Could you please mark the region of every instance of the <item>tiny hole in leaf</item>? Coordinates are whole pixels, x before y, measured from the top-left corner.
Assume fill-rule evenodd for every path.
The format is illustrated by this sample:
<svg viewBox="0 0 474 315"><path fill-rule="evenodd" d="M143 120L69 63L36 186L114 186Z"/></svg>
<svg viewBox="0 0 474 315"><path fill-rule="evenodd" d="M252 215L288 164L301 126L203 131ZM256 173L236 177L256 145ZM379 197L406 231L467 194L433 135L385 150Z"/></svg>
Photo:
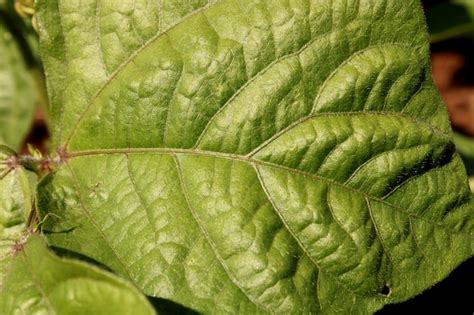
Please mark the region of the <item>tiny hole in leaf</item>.
<svg viewBox="0 0 474 315"><path fill-rule="evenodd" d="M386 285L384 285L383 288L382 288L380 293L386 296L390 295L391 291L391 289Z"/></svg>

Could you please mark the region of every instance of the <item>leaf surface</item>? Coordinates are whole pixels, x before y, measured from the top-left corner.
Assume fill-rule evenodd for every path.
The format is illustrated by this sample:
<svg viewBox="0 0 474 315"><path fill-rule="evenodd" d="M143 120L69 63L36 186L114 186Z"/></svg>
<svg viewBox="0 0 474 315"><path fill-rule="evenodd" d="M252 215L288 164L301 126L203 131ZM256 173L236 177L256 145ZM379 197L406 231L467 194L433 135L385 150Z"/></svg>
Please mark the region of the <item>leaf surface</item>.
<svg viewBox="0 0 474 315"><path fill-rule="evenodd" d="M246 1L224 0L183 11L162 4L166 2L137 1L135 10L106 1L86 1L80 6L68 1L39 1L37 5L43 51L57 127L54 136L66 162L39 185L39 205L42 216L52 213L44 227L52 244L88 255L131 280L148 295L169 299L204 313L371 313L388 303L402 302L444 278L453 268L472 255L473 205L463 164L455 151L446 112L432 81L429 66L427 37L419 1ZM123 33L107 28L127 11L123 26L136 31L133 40L124 38L122 55L110 38L122 38ZM139 8L154 6L157 16L150 17ZM164 16L174 16L174 22L162 24ZM141 39L143 44L126 44ZM50 21L61 19L62 25Z"/></svg>
<svg viewBox="0 0 474 315"><path fill-rule="evenodd" d="M2 314L131 314L150 315L155 313L145 297L131 285L110 274L88 264L72 260L59 258L48 251L40 236L31 236L22 250L13 257L5 282L0 291L0 310Z"/></svg>

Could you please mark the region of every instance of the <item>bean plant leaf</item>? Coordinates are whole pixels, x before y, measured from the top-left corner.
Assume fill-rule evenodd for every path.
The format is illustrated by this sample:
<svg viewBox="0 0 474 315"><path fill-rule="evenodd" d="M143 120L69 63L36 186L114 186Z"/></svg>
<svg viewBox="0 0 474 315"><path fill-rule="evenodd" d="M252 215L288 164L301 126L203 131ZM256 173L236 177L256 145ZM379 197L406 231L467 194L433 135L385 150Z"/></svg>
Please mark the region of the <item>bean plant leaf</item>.
<svg viewBox="0 0 474 315"><path fill-rule="evenodd" d="M36 100L36 92L34 82L28 70L19 47L12 34L6 27L4 23L3 15L0 13L0 114L0 144L5 144L15 149L19 150L30 128L32 122Z"/></svg>
<svg viewBox="0 0 474 315"><path fill-rule="evenodd" d="M124 281L91 265L74 260L62 259L50 253L41 237L36 235L30 237L20 252L14 256L3 286L0 292L0 313L5 314L125 314L150 315L155 314L155 312L147 300L136 288Z"/></svg>
<svg viewBox="0 0 474 315"><path fill-rule="evenodd" d="M0 287L9 262L13 253L12 249L15 244L23 239L25 235L27 220L33 204L34 187L36 183L35 179L36 175L19 166L13 151L0 145Z"/></svg>
<svg viewBox="0 0 474 315"><path fill-rule="evenodd" d="M203 313L371 313L389 303L401 302L435 284L472 254L473 205L463 164L455 149L447 115L431 77L428 40L419 1L377 0L343 1L326 0L266 1L243 0L199 1L137 1L133 3L109 1L41 1L37 2L42 52L47 74L55 127L53 135L63 163L39 184L38 194L41 216L49 215L43 227L51 244L89 256L129 279L148 295L169 299Z"/></svg>

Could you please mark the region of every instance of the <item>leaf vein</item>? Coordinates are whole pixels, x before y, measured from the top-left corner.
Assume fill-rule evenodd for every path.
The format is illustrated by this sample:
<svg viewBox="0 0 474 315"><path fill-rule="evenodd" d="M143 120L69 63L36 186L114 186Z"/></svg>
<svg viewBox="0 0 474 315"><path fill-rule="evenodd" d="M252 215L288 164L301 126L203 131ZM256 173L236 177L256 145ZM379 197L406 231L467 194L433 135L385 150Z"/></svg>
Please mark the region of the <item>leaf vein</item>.
<svg viewBox="0 0 474 315"><path fill-rule="evenodd" d="M151 153L162 154L185 154L203 156L207 156L232 160L242 161L248 163L253 163L266 166L309 177L318 180L324 181L330 184L340 186L348 190L359 194L372 200L380 202L398 210L406 213L411 216L435 225L442 226L442 222L434 222L426 218L418 216L416 214L407 212L406 210L378 197L369 195L366 193L358 189L346 186L344 184L326 177L300 170L287 167L282 165L264 161L239 155L208 151L204 151L193 149L178 149L156 148L129 148L127 149L106 149L86 151L78 151L69 154L69 158L86 157L92 157L100 155L110 155L128 153L136 153L147 154Z"/></svg>
<svg viewBox="0 0 474 315"><path fill-rule="evenodd" d="M178 177L185 200L189 210L192 216L199 227L207 242L210 246L216 258L225 271L227 275L233 284L254 304L263 310L269 313L273 314L274 313L258 301L254 300L244 288L239 285L237 281L229 270L227 265L219 253L214 242L205 228L204 228L191 204L189 196L183 178L181 166L177 156L175 154L171 154L176 165L177 173L178 171Z"/></svg>
<svg viewBox="0 0 474 315"><path fill-rule="evenodd" d="M108 72L104 58L100 33L101 35L100 24L100 1L102 0L96 0L96 10L95 17L96 35L97 47L99 58L101 62L102 67L106 77L107 75L108 77Z"/></svg>
<svg viewBox="0 0 474 315"><path fill-rule="evenodd" d="M370 217L376 233L378 239L386 256L390 262L390 263L395 270L396 266L390 253L387 246L385 245L384 240L381 235L380 232L378 225L373 215L372 207L369 198L366 197L365 199Z"/></svg>
<svg viewBox="0 0 474 315"><path fill-rule="evenodd" d="M48 307L48 308L52 313L53 314L57 314L52 305L51 301L50 301L45 289L43 287L33 271L34 267L31 263L25 250L22 253L24 257L26 262L30 267L31 268L25 268L31 276L32 281L33 280L34 284L38 289L43 297ZM13 268L13 263L12 266Z"/></svg>
<svg viewBox="0 0 474 315"><path fill-rule="evenodd" d="M79 186L79 182L76 175L71 166L68 163L67 166L74 182L78 196L79 201L84 214L87 219L95 228L104 242L114 255L122 267L122 269L126 274L129 279L135 279L131 275L126 267L126 265L115 249L111 244L107 238L105 234L100 228L96 221L94 220L89 211L85 205Z"/></svg>
<svg viewBox="0 0 474 315"><path fill-rule="evenodd" d="M259 169L255 164L251 164L254 168L258 178L261 186L267 198L271 204L275 212L278 216L285 227L292 237L296 242L303 252L313 264L317 267L319 271L325 271L320 265L309 253L306 247L300 240L297 236L295 232L289 225L285 219L281 214L275 202L271 196L265 184ZM325 273L330 276L337 282L353 293L356 293L351 289L349 288L336 277L329 273Z"/></svg>
<svg viewBox="0 0 474 315"><path fill-rule="evenodd" d="M434 133L446 139L450 140L450 137L444 132L438 128L424 121L418 120L412 117L405 114L399 112L387 111L372 111L368 112L355 111L351 112L331 112L315 113L304 117L296 121L280 131L257 147L254 150L247 154L247 157L253 157L260 151L269 145L278 138L296 127L301 124L309 120L317 117L332 116L354 116L358 115L363 116L382 116L389 117L391 116L404 118L405 119L412 123L418 124L419 126L423 126L429 129Z"/></svg>
<svg viewBox="0 0 474 315"><path fill-rule="evenodd" d="M130 159L127 153L125 155L127 163L127 173L131 183L132 188L144 210L145 210L147 219L150 227L154 234L155 238L155 244L157 243L158 239L157 231L154 228L152 224L152 219L149 207L146 204L141 194L139 194L135 180L132 174Z"/></svg>

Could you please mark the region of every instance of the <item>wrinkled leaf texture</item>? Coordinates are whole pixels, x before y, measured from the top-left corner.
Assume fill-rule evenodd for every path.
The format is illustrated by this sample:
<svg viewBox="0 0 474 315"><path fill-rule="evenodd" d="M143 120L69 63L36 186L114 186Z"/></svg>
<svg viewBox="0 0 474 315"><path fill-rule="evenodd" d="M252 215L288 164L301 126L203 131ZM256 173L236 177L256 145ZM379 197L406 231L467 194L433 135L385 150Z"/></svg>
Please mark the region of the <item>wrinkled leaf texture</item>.
<svg viewBox="0 0 474 315"><path fill-rule="evenodd" d="M455 150L446 112L432 81L428 56L428 40L420 4L414 0L333 0L109 1L41 1L36 1L42 51L52 109L54 143L64 159L57 171L43 179L38 190L40 216L52 213L43 225L51 244L92 257L133 282L148 295L165 298L204 313L371 313L389 303L404 301L444 278L453 268L472 255L473 205L463 164Z"/></svg>

